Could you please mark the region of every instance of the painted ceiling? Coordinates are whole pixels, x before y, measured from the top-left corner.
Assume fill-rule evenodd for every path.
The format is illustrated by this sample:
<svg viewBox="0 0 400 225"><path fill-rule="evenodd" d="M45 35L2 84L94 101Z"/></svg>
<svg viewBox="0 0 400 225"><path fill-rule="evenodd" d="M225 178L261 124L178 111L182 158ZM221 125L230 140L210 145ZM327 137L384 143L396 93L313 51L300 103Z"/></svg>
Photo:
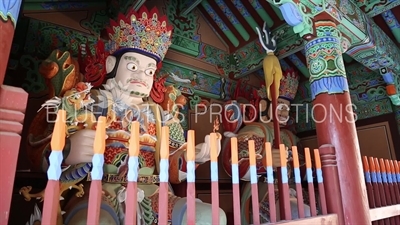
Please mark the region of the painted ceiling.
<svg viewBox="0 0 400 225"><path fill-rule="evenodd" d="M280 59L283 69L290 67L297 69L305 80L309 75L303 49L306 42L293 28L286 23L278 7L273 4L273 0L187 0L183 1L177 0L169 0L166 9L171 5L173 13L178 14L175 18L191 26L191 14L195 11L201 15L218 35L220 41L224 43L228 51L222 52L196 40L196 36L175 35L173 42L172 49L204 61L217 67L219 75L231 78L239 78L251 74L262 77L261 62L265 54L258 40L255 27L262 27L265 21L277 38L278 47L277 54ZM400 71L400 59L398 55L400 43L400 0L361 0L357 1L349 0L329 0L326 4L335 5L336 9L344 19L339 28L348 40L350 45L356 46L372 39L376 45L379 39L387 44L387 48L394 52L394 57L391 65ZM86 10L101 10L108 13L114 8L123 8L129 5L137 9L147 1L145 0L109 0L105 1L97 0L59 0L53 1L25 0L22 10L25 16L40 20L56 23L46 12L60 13L64 15L63 21L57 23L69 23L75 18L82 18L76 15ZM348 54L344 53L344 59L347 64L357 63L358 62L371 69L376 69L353 51ZM297 4L303 4L305 8L312 9L314 3L320 1L292 0ZM104 21L95 21L93 17L84 19L91 26L103 26ZM373 21L372 35L368 30L362 28L364 21ZM385 50L381 46L377 46L373 54L378 55ZM155 0L146 0L154 4ZM80 30L85 31L84 24ZM387 39L393 42L388 44ZM82 24L82 20L77 22Z"/></svg>

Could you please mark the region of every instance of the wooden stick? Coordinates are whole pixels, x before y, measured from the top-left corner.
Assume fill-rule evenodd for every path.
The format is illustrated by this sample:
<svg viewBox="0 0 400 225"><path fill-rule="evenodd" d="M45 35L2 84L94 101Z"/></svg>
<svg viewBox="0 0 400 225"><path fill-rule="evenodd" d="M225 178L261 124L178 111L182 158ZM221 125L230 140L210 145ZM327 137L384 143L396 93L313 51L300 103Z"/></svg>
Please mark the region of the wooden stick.
<svg viewBox="0 0 400 225"><path fill-rule="evenodd" d="M196 222L196 211L195 198L196 194L195 183L195 131L193 130L189 130L187 134L187 144L188 142L187 149L187 214L186 212L187 218L187 224L195 224Z"/></svg>
<svg viewBox="0 0 400 225"><path fill-rule="evenodd" d="M217 138L216 133L211 133L210 136L210 144L211 150L210 155L211 160L210 164L211 170L211 181L212 191L211 189L212 195L212 224L218 224L220 223L219 212L220 211L219 204L219 186L218 181L219 183L218 172L218 161L217 142Z"/></svg>
<svg viewBox="0 0 400 225"><path fill-rule="evenodd" d="M304 204L303 193L301 183L301 178L299 162L298 151L296 146L292 146L293 161L294 169L294 173L296 188L297 200L297 204L299 216L300 220L302 218L305 218Z"/></svg>
<svg viewBox="0 0 400 225"><path fill-rule="evenodd" d="M169 127L167 126L163 126L162 128L160 154L161 159L160 162L160 174L159 205L158 214L159 224L168 224L168 197L169 187L168 183L169 179Z"/></svg>
<svg viewBox="0 0 400 225"><path fill-rule="evenodd" d="M92 160L92 165L91 178L92 178L89 195L89 200L87 220L87 224L99 224L100 214L100 210L102 198L102 181L103 175L104 155L106 136L106 117L100 116L98 119L96 130L96 133L93 146L94 154Z"/></svg>
<svg viewBox="0 0 400 225"><path fill-rule="evenodd" d="M392 198L394 198L394 196L391 196L390 188L389 185L388 180L388 176L387 176L389 171L386 168L385 162L383 158L380 158L379 160L379 164L381 169L382 181L386 198L387 204L388 206L392 205ZM394 217L390 217L392 218L389 218L391 224L396 224L396 220Z"/></svg>
<svg viewBox="0 0 400 225"><path fill-rule="evenodd" d="M254 140L250 140L248 141L249 151L249 155L250 171L250 175L251 181L250 179L251 184L252 202L253 220L253 224L256 225L260 225L259 207L258 188L258 180L256 164L255 144Z"/></svg>
<svg viewBox="0 0 400 225"><path fill-rule="evenodd" d="M385 166L388 180L388 184L391 198L392 205L400 204L400 202L397 201L397 198L394 183L393 177L392 175L394 174L391 167L390 162L387 158L385 161ZM393 218L394 222L394 224L400 224L400 216L397 216Z"/></svg>
<svg viewBox="0 0 400 225"><path fill-rule="evenodd" d="M66 127L65 123L66 119L66 110L59 110L57 116L53 132L51 141L51 145L52 151L49 158L50 164L47 172L48 178L48 182L45 190L43 210L42 224L57 224L57 215L59 210L60 204L59 206L60 194L59 181L61 174L61 164L63 160L63 156L62 152L65 145L65 141Z"/></svg>
<svg viewBox="0 0 400 225"><path fill-rule="evenodd" d="M239 178L238 157L238 146L237 139L236 137L232 137L230 141L231 141L231 155L232 163L231 161L232 173L233 198L234 218L234 225L240 225L241 223L240 201L240 195Z"/></svg>
<svg viewBox="0 0 400 225"><path fill-rule="evenodd" d="M316 172L318 184L318 191L320 198L320 205L323 216L328 214L327 209L325 191L325 189L323 181L322 168L321 163L320 154L318 149L314 149L314 155L316 167Z"/></svg>
<svg viewBox="0 0 400 225"><path fill-rule="evenodd" d="M317 215L316 208L316 203L313 180L312 164L310 152L309 148L305 148L306 169L307 175L308 186L309 196L310 206L311 212L311 216L315 216Z"/></svg>
<svg viewBox="0 0 400 225"><path fill-rule="evenodd" d="M265 145L266 155L265 162L267 174L268 192L268 196L270 211L270 219L271 223L275 223L277 220L276 208L275 195L274 179L273 172L272 148L272 147L270 142L266 142Z"/></svg>
<svg viewBox="0 0 400 225"><path fill-rule="evenodd" d="M378 158L373 158L375 165L377 176L377 180L378 188L381 200L382 207L383 206L388 206L385 194L385 191L384 186L382 180L382 173ZM391 223L389 218L386 218L385 221L385 225L390 225Z"/></svg>
<svg viewBox="0 0 400 225"><path fill-rule="evenodd" d="M377 177L378 171L376 170L374 158L373 157L369 157L369 163L371 174L371 179L373 187L374 197L374 201L376 209L377 208L382 207L381 197L380 194L378 182L378 175ZM382 220L378 220L380 221L377 221L379 225L384 225L386 221Z"/></svg>
<svg viewBox="0 0 400 225"><path fill-rule="evenodd" d="M397 204L400 204L400 179L399 180L398 177L398 173L399 175L399 179L400 177L400 175L397 171L396 168L397 164L394 160L390 160L390 165L392 173L393 181L395 192L396 197L397 201ZM397 169L399 169L398 167Z"/></svg>
<svg viewBox="0 0 400 225"><path fill-rule="evenodd" d="M134 121L131 125L131 134L129 144L129 153L128 170L127 181L128 181L126 193L127 196L125 202L126 206L125 215L125 225L133 225L137 224L137 203L138 205L137 196L138 193L137 188L138 174L139 166L139 162L138 157L140 149L139 140L140 132L140 125L138 121Z"/></svg>
<svg viewBox="0 0 400 225"><path fill-rule="evenodd" d="M289 189L288 180L287 159L286 148L284 144L280 144L280 149L279 147L280 153L280 157L281 165L280 169L281 173L281 178L282 190L279 191L283 195L279 195L280 199L281 206L283 202L285 213L284 219L287 220L291 220L291 213L290 200ZM279 208L282 209L282 207Z"/></svg>
<svg viewBox="0 0 400 225"><path fill-rule="evenodd" d="M373 188L372 186L371 175L368 160L367 156L364 156L363 159L363 165L365 178L367 189L369 204L370 208L375 208L375 205L373 193Z"/></svg>

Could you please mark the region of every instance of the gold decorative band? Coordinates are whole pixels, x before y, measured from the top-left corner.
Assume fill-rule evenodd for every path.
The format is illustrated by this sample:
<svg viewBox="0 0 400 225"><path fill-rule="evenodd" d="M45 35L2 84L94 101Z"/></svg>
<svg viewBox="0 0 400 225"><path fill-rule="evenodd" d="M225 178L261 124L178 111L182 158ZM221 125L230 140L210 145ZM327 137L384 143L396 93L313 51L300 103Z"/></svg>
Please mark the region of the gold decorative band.
<svg viewBox="0 0 400 225"><path fill-rule="evenodd" d="M103 177L102 181L106 183L116 183L125 184L127 183L127 179L126 176L120 176L117 174L104 174ZM159 177L159 175L141 176L139 174L138 181L136 181L140 184L155 184L160 182ZM87 181L92 181L90 172L87 177Z"/></svg>

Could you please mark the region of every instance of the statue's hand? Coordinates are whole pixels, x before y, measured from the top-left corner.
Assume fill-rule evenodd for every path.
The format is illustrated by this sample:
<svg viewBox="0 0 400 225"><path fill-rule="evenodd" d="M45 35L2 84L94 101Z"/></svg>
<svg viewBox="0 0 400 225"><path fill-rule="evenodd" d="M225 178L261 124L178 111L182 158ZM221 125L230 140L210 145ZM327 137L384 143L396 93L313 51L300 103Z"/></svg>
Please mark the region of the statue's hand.
<svg viewBox="0 0 400 225"><path fill-rule="evenodd" d="M210 160L211 150L210 139L210 135L206 135L205 138L205 142L200 144L196 145L196 154L195 161L198 163L202 163L206 162ZM217 152L219 156L219 154L221 150L221 136L218 132L217 134Z"/></svg>
<svg viewBox="0 0 400 225"><path fill-rule="evenodd" d="M92 157L94 153L93 147L96 130L87 129L83 129L78 131L72 135L70 137L71 148L69 153L65 160L66 163L70 165L75 165L75 164L91 162L92 161Z"/></svg>

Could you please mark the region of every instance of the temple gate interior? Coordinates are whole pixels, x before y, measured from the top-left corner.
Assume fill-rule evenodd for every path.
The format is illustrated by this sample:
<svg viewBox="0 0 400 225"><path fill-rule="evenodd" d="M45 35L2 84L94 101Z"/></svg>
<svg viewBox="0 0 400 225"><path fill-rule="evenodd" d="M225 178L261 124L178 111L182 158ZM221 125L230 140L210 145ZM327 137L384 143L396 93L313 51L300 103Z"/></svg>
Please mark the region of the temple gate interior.
<svg viewBox="0 0 400 225"><path fill-rule="evenodd" d="M260 0L234 0L230 1L216 0L181 1L177 0L122 0L48 1L26 0L20 3L19 14L14 15L16 25L9 54L5 51L0 54L5 57L9 55L3 85L22 88L28 95L19 148L13 192L8 224L27 224L36 204L41 208L43 204L36 201L25 202L18 190L24 186L32 186L34 190L39 191L45 188L47 180L45 173L33 171L27 151L29 129L40 107L51 96L45 79L40 72L40 65L54 50L69 51L72 57L77 58L90 52L95 53L97 40L107 37L105 26L120 13L125 13L133 7L136 11L143 5L150 9L156 6L160 13L166 15L169 22L173 27L172 43L155 78L165 78L165 86L172 85L186 97L186 103L180 110L181 125L186 135L188 130L195 130L196 144L203 143L206 135L213 131L216 119L220 116L225 103L231 99L248 103L257 98L257 92L265 83L263 60L266 54L255 27L262 29L264 22L276 38L277 48L275 53L279 60L282 71L293 71L299 75L299 85L290 109L291 120L284 128L299 138L299 145L315 149L321 146L317 138L324 130L317 127L314 116L313 101L321 91L312 88L309 62L313 50L306 50L306 45L319 36L308 37L307 29L315 23L327 20L324 16L312 18L311 24L304 20L296 26L289 25L286 17L272 1ZM345 71L341 76L347 79L349 93L352 105L350 109L354 115L360 155L400 161L400 1L364 1L340 0L329 3L332 8L326 7L326 12L337 12L328 15L336 20L335 30L341 31L340 42ZM228 224L233 224L232 185L231 176L223 170L225 158L219 156L219 190L220 207L226 214ZM196 197L207 203L211 203L210 162L205 162L196 169ZM186 182L171 185L176 196L186 197ZM11 35L5 31L0 33L0 43ZM1 123L0 131L10 131L6 123ZM312 13L308 11L300 16L307 19ZM305 8L312 1L300 1ZM336 115L329 109L325 109L328 116ZM223 134L226 129L222 125L218 132ZM223 135L221 144L228 138ZM339 84L342 92L347 89ZM8 108L0 105L0 110ZM241 181L241 189L246 185Z"/></svg>

